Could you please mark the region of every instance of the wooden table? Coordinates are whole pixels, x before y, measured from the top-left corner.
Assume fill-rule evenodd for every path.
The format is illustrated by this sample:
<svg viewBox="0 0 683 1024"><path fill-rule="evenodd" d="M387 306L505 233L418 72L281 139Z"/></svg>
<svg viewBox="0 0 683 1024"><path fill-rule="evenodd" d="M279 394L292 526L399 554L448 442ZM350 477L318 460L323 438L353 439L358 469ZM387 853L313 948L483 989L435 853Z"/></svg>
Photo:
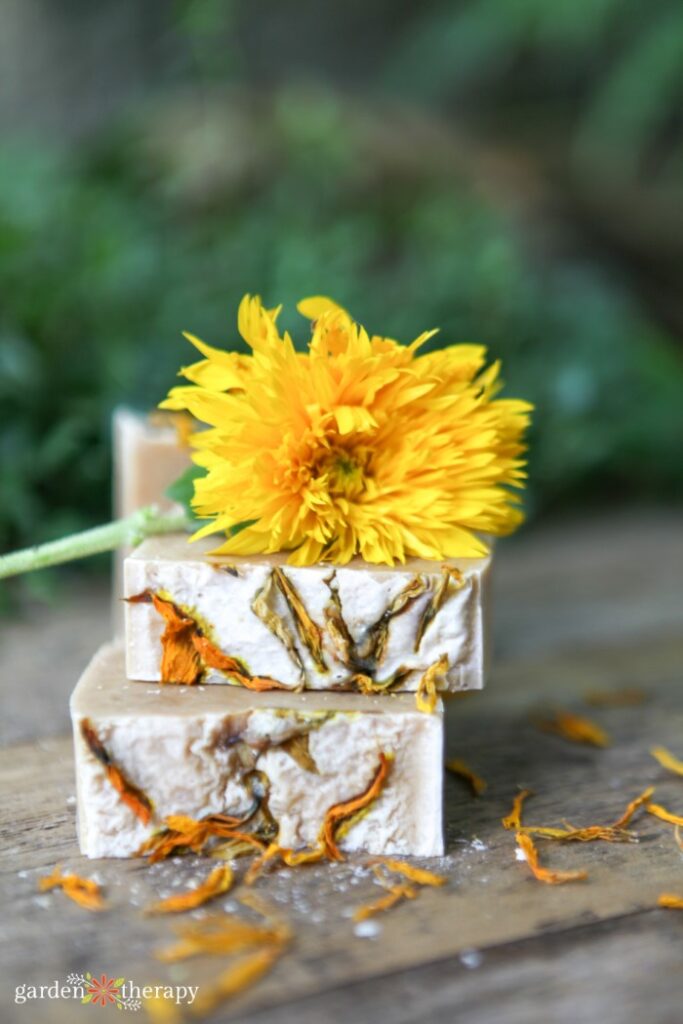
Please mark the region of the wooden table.
<svg viewBox="0 0 683 1024"><path fill-rule="evenodd" d="M295 932L295 943L269 976L211 1017L267 1024L334 1022L457 1022L461 1024L598 1021L625 1024L679 1024L683 1015L683 912L655 908L660 891L683 891L683 856L674 842L673 828L644 813L636 822L639 844L539 844L544 863L555 868L587 868L588 881L560 886L542 885L516 857L514 836L499 825L520 785L536 791L524 813L528 823L610 823L647 784L656 784L658 801L683 814L683 780L665 772L648 753L655 742L683 755L683 532L680 514L653 511L536 530L499 546L495 592L496 659L486 692L449 702L449 753L463 758L489 782L488 791L476 800L458 779L447 779L447 856L431 866L447 875L450 882L377 918L373 935L355 936L350 912L379 893L362 861L281 872L259 882L259 890L286 916ZM94 1011L63 999L14 1005L15 984L45 984L83 970L130 978L138 984L209 984L216 960L189 961L169 967L155 961L152 950L172 935L173 921L142 916L140 906L197 876L201 864L193 859L149 867L140 860L89 862L79 856L75 840L73 767L66 709L68 692L91 649L110 631L106 589L81 591L72 586L57 609L39 609L0 628L4 747L2 754L2 905L3 1021L71 1021ZM37 895L36 881L57 863L104 882L112 910L90 915L56 893ZM556 707L591 715L614 740L607 750L575 745L537 730L530 716ZM590 708L582 700L587 691L612 691L625 687L644 689L647 701L636 707ZM217 904L245 913L230 895Z"/></svg>

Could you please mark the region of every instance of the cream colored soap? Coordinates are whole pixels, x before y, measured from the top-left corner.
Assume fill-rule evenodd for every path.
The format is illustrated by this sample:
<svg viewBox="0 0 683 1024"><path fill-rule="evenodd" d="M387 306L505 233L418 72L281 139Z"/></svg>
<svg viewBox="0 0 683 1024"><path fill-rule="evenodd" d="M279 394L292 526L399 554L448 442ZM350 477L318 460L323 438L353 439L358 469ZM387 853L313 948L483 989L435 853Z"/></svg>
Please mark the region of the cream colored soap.
<svg viewBox="0 0 683 1024"><path fill-rule="evenodd" d="M114 514L116 518L126 517L145 505L156 504L163 510L175 508L164 492L190 465L189 450L179 444L177 431L169 419L164 420L163 414L156 414L159 419L120 406L114 411L112 423L112 436L114 471ZM128 548L115 553L113 572L113 609L114 631L117 636L123 634L123 610L121 604L123 588L123 560L131 552Z"/></svg>
<svg viewBox="0 0 683 1024"><path fill-rule="evenodd" d="M449 561L452 573L444 575L441 563L413 560L396 567L372 565L357 560L346 566L288 566L285 554L224 559L208 555L216 540L191 543L184 534L148 539L125 562L125 596L130 599L153 593L175 604L223 654L238 660L248 674L270 678L291 689L360 689L359 676L375 685L387 683L387 691L416 690L425 671L441 658L446 667L438 676L438 688L451 691L482 688L484 679L482 593L490 559ZM130 679L161 680L164 619L152 603L140 600L126 604L126 643L127 671ZM202 682L227 683L235 680L213 667L206 668Z"/></svg>
<svg viewBox="0 0 683 1024"><path fill-rule="evenodd" d="M165 815L182 814L197 818L214 813L243 814L253 803L246 784L249 771L255 771L267 789L269 810L279 826L278 842L287 848L314 844L328 808L364 793L376 774L381 753L393 756L384 789L339 843L342 850L432 857L443 853L442 802L443 715L440 701L433 715L418 712L413 695L371 697L348 693L289 693L278 691L255 694L241 687L159 687L126 680L122 647L108 644L98 651L70 698L76 760L79 841L82 853L91 857L125 857L134 855L143 841L162 825ZM143 824L110 782L102 759L95 757L84 735L84 723L96 736L109 761L148 799L153 810L149 824ZM286 750L287 740L307 735L308 769Z"/></svg>

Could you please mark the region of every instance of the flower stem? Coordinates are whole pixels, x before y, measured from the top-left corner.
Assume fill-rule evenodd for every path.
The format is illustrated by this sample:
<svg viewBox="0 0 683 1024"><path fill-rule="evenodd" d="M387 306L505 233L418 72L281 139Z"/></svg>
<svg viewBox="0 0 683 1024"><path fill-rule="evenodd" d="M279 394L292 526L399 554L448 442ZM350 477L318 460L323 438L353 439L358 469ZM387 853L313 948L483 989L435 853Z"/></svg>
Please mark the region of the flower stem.
<svg viewBox="0 0 683 1024"><path fill-rule="evenodd" d="M147 537L157 534L182 531L187 528L188 522L184 512L162 513L157 506L151 505L140 509L129 516L104 525L36 546L0 556L0 579L60 564L99 553L113 550L120 546L135 546Z"/></svg>

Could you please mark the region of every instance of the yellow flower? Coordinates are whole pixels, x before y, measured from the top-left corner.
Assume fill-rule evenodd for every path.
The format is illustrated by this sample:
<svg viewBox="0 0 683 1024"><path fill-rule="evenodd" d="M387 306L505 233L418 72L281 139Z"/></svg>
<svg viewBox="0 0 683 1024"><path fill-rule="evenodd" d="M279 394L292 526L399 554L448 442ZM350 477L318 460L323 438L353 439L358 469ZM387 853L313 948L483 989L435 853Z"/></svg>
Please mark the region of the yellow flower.
<svg viewBox="0 0 683 1024"><path fill-rule="evenodd" d="M433 559L479 556L488 550L478 533L499 535L511 532L523 519L512 489L524 486L523 436L532 406L523 401L495 398L500 388L498 362L485 369L485 347L459 344L422 356L419 349L435 332L425 332L408 347L385 337L371 336L340 307L325 297L308 298L298 305L299 311L313 323L308 353L297 352L288 334L280 335L276 323L279 310L265 310L259 298L246 296L239 306L238 329L253 352L247 356L214 348L187 334L204 359L180 372L191 384L173 388L161 408L187 411L209 427L192 435L195 462L208 472L196 481L193 507L200 518L211 520L195 536L225 532L229 538L216 550L223 554L249 554L288 551L290 563L302 565L323 561L342 564L359 554L366 562L392 564L412 556ZM246 521L248 525L235 534L231 529Z"/></svg>

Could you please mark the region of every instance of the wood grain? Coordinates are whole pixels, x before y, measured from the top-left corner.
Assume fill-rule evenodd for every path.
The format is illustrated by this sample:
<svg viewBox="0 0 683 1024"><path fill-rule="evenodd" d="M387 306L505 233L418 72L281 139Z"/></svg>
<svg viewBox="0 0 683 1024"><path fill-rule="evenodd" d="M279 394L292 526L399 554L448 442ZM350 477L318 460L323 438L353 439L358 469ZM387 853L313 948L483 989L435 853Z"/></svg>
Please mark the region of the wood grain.
<svg viewBox="0 0 683 1024"><path fill-rule="evenodd" d="M514 837L499 825L519 785L535 790L524 812L528 823L589 825L614 821L646 784L656 784L659 801L683 814L683 781L667 774L648 754L655 742L683 754L683 698L680 687L683 658L683 549L676 517L652 513L618 522L581 524L533 535L499 549L497 585L498 658L487 691L448 702L449 754L463 758L490 783L485 796L476 800L458 779L447 779L447 857L428 865L448 875L449 883L377 919L377 935L356 937L349 911L378 895L361 857L347 864L281 872L260 881L259 890L288 918L295 932L295 945L267 978L215 1017L275 1024L287 1021L456 1021L467 1024L594 1020L629 1022L679 1020L683 914L654 908L662 890L683 891L683 862L670 827L645 814L636 821L639 844L539 844L544 864L561 869L587 868L587 882L555 887L540 885L516 859ZM60 1022L73 1019L73 1004L60 1000L15 1006L11 999L15 984L44 984L83 969L130 977L138 983L208 983L218 964L210 961L164 966L153 959L153 949L173 934L173 922L142 916L141 906L200 876L206 865L196 859L149 868L140 861L86 861L78 855L75 839L71 740L49 734L65 693L42 691L45 709L27 701L36 667L30 649L24 652L25 682L20 692L7 678L3 690L11 718L23 736L31 721L36 739L8 746L0 755L3 914L0 920L4 1020ZM88 915L56 892L39 897L35 883L57 863L102 880L112 907L106 914ZM605 750L577 746L536 730L530 716L557 706L589 714L611 734L614 743ZM595 709L581 703L585 691L640 686L648 696L643 706ZM230 895L216 903L228 909L238 906ZM84 610L73 602L74 619Z"/></svg>

